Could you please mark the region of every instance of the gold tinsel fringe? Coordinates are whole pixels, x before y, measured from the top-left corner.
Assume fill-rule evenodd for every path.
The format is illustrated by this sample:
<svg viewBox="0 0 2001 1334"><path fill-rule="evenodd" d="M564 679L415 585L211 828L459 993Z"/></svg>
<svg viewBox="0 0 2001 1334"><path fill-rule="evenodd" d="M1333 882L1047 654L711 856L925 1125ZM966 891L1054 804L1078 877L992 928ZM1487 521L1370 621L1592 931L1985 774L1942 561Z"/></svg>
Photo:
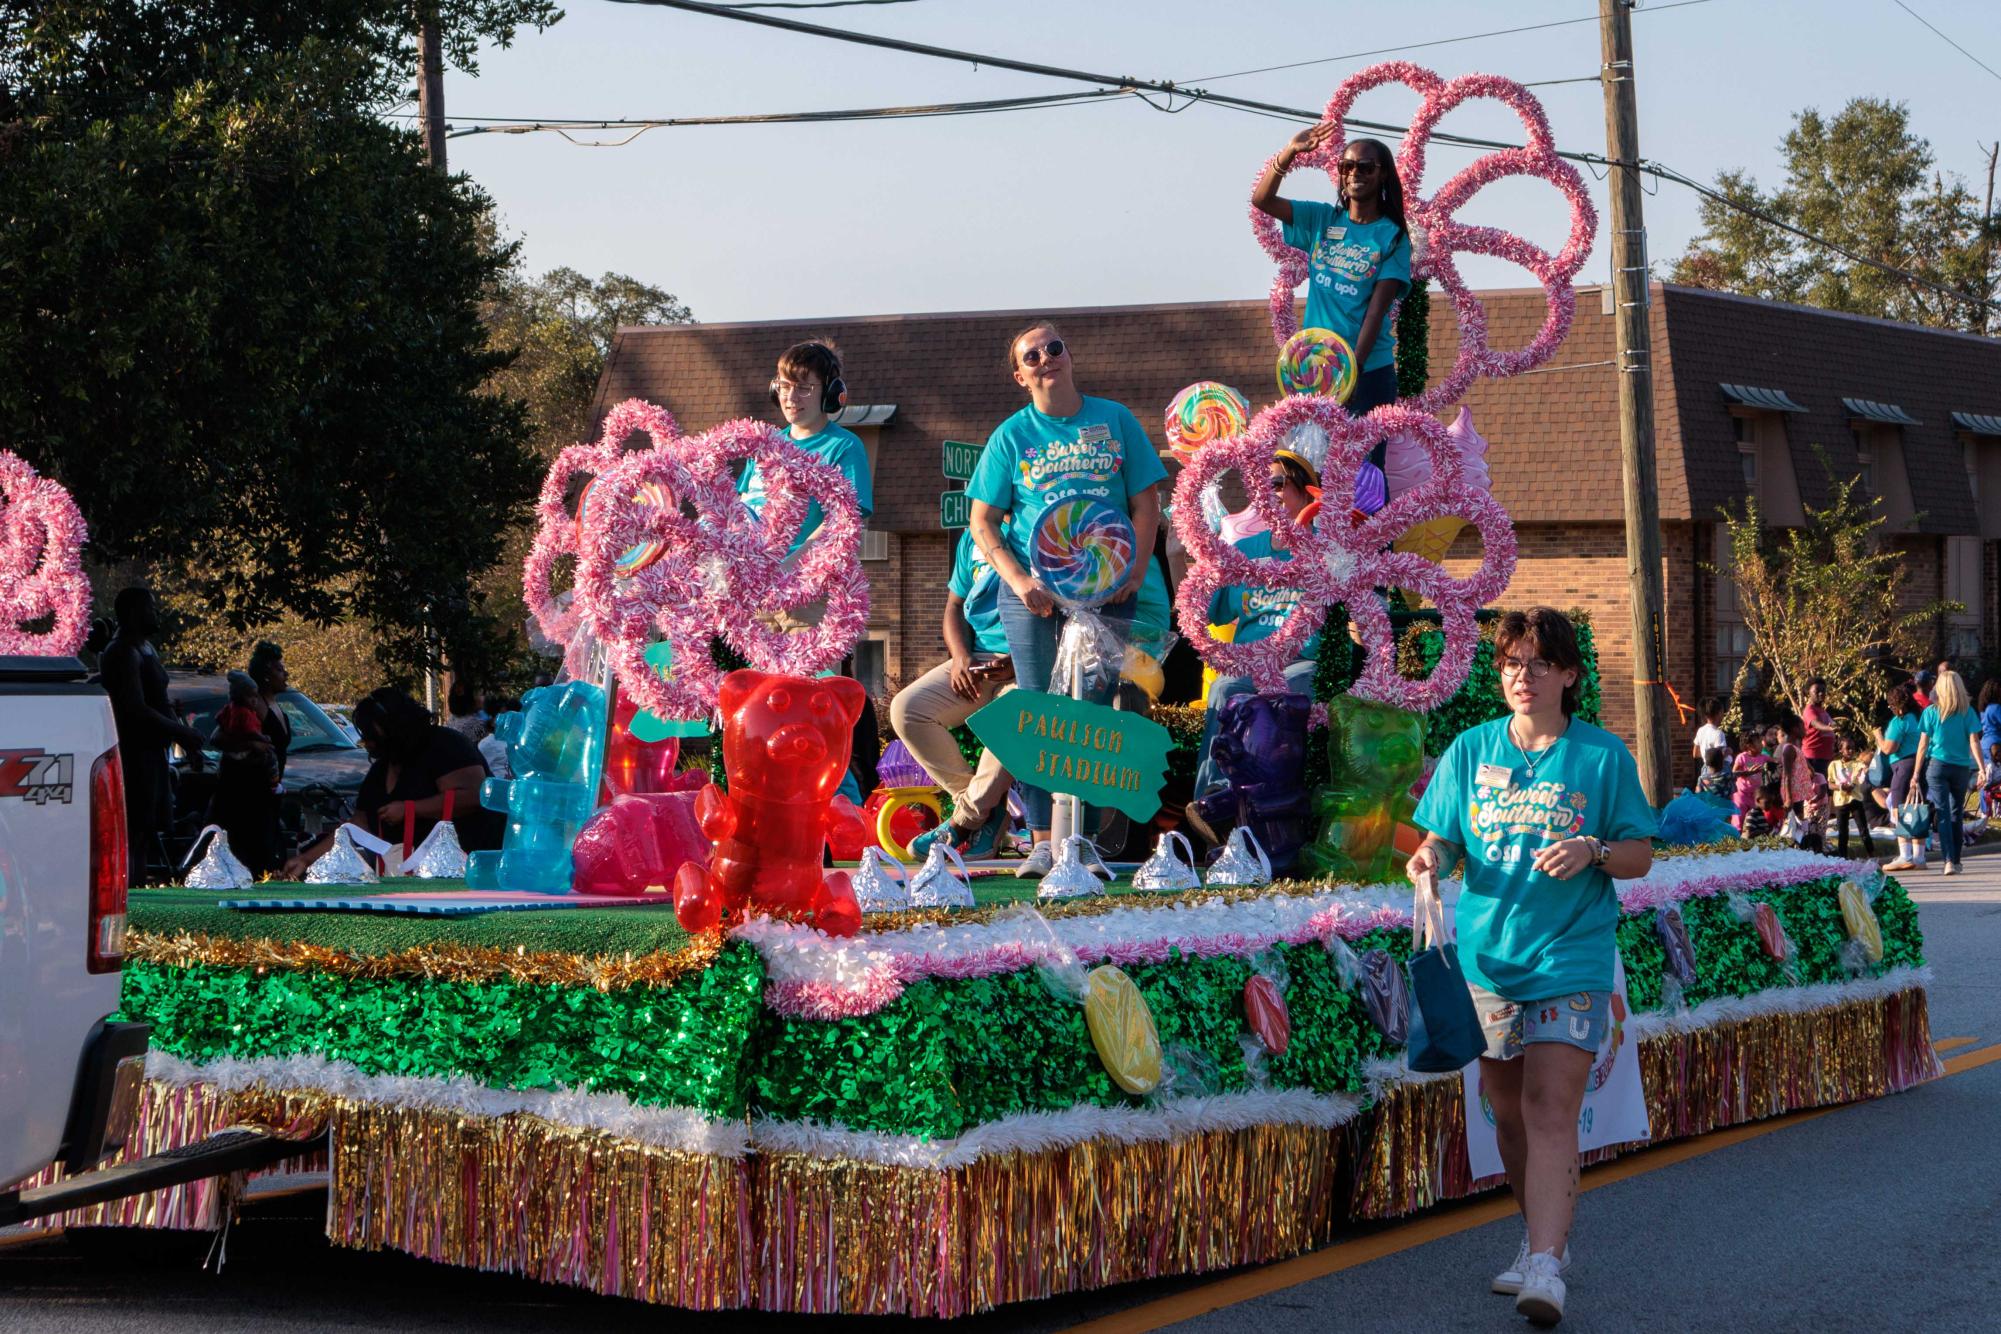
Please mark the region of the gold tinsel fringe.
<svg viewBox="0 0 2001 1334"><path fill-rule="evenodd" d="M268 938L236 939L182 931L170 934L135 931L128 935L127 958L168 967L210 966L279 971L315 971L362 979L410 978L473 983L506 980L521 984L587 986L603 991L644 986L664 986L714 965L725 939L720 931L694 937L678 951L616 956L592 956L451 944L429 945L376 955L354 953L350 950Z"/></svg>
<svg viewBox="0 0 2001 1334"><path fill-rule="evenodd" d="M1268 1261L1326 1244L1349 1219L1396 1216L1468 1192L1460 1081L1446 1078L1399 1086L1343 1129L1260 1126L1136 1144L1097 1141L1045 1152L997 1155L938 1171L787 1153L733 1159L662 1149L521 1114L493 1117L365 1104L314 1093L220 1093L207 1086L148 1085L144 1134L132 1153L152 1152L249 1119L306 1136L323 1124L332 1127L328 1235L340 1245L391 1248L445 1262L682 1307L950 1317L1076 1290ZM1923 990L1800 1013L1778 1013L1645 1040L1640 1049L1657 1143L1798 1109L1878 1096L1937 1075ZM88 1221L214 1227L233 1200L227 1189L204 1196L163 1192Z"/></svg>

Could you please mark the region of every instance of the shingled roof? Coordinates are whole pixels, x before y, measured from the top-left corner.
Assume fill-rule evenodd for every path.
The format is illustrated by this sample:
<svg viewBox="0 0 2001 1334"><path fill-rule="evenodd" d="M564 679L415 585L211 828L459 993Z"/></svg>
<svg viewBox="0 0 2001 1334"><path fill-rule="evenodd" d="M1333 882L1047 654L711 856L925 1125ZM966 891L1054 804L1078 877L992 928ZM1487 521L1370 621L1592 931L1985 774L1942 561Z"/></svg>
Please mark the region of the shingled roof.
<svg viewBox="0 0 2001 1334"><path fill-rule="evenodd" d="M594 424L612 404L636 395L667 407L689 431L741 416L777 418L764 389L779 351L807 337L832 337L844 352L850 403L897 406L896 417L881 429L875 477L877 530L936 531L942 440L981 441L1026 399L1004 367L1009 338L1037 319L1051 318L1074 348L1080 388L1128 404L1157 438L1164 407L1182 386L1203 378L1235 384L1260 405L1273 399L1273 346L1263 301L1045 310L963 312L795 321L626 328L619 330L594 404ZM1786 418L1802 499L1817 504L1826 493L1814 446L1842 468L1856 463L1844 396L1901 405L1923 424L1901 429L1921 532L1977 533L1952 412L2001 412L2001 344L1991 339L1657 284L1650 322L1654 347L1658 495L1663 520L1706 519L1743 489L1724 382L1783 390L1808 410ZM1488 441L1495 494L1517 522L1619 521L1623 515L1612 322L1596 288L1580 290L1573 329L1548 367L1511 380L1477 383L1466 400ZM1493 347L1520 346L1544 319L1543 293L1535 289L1483 292ZM1449 302L1433 299L1430 354L1434 368L1449 366L1458 337Z"/></svg>

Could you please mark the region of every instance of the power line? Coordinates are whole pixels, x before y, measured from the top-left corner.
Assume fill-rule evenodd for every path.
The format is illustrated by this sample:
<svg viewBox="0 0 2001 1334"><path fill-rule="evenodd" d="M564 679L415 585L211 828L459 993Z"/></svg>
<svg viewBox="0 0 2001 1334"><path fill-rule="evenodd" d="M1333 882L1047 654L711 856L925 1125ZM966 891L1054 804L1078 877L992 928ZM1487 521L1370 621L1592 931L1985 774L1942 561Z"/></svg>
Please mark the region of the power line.
<svg viewBox="0 0 2001 1334"><path fill-rule="evenodd" d="M550 132L569 138L568 130L633 129L636 133L613 144L593 144L584 146L621 146L650 129L801 123L839 122L878 119L920 118L993 113L1105 101L1133 95L1130 89L1098 89L981 101L796 112L656 118L584 119L580 118L458 117L460 121L473 122L468 128L452 130L451 138L490 133L515 134Z"/></svg>
<svg viewBox="0 0 2001 1334"><path fill-rule="evenodd" d="M1918 13L1902 0L1895 0L1898 6L1948 44L1992 76L2001 79L2001 74L1974 55Z"/></svg>
<svg viewBox="0 0 2001 1334"><path fill-rule="evenodd" d="M1210 83L1254 75L1408 51L1586 23L1595 24L1600 21L1597 15L1521 26L1336 55L1220 74L1200 76L1190 82ZM1678 0L1678 2L1650 7L1649 12L1658 12L1712 2L1710 0Z"/></svg>
<svg viewBox="0 0 2001 1334"><path fill-rule="evenodd" d="M984 65L1070 81L1100 84L1110 92L1133 93L1149 91L1258 114L1311 123L1320 121L1319 112L1241 98L1166 81L1100 73L948 48L880 35L852 32L770 15L730 9L700 0L613 0L617 3L642 4L682 10L845 42L974 65ZM1559 157L1588 164L1628 167L1685 186L1731 209L1777 227L1852 261L1957 301L1985 309L2001 309L2001 303L1958 291L1918 275L1855 253L1702 184L1662 164L1646 160L1629 163L1617 162L1605 155L1556 150ZM1501 150L1519 148L1518 144L1434 131L1433 140L1466 147ZM1348 118L1347 125L1401 135L1408 127ZM1705 0L1681 0L1682 4L1701 3Z"/></svg>
<svg viewBox="0 0 2001 1334"><path fill-rule="evenodd" d="M917 0L765 0L757 3L718 3L719 8L735 10L760 9L805 10L838 8L856 6L913 3Z"/></svg>

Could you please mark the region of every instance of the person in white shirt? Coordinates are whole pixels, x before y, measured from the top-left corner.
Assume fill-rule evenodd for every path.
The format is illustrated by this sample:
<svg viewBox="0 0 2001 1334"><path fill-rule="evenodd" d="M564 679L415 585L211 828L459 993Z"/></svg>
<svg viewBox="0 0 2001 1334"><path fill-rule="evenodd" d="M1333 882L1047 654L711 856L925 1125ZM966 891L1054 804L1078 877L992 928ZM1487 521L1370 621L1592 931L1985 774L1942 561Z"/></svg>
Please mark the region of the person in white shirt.
<svg viewBox="0 0 2001 1334"><path fill-rule="evenodd" d="M1721 726L1722 719L1727 711L1727 702L1722 696L1712 695L1701 701L1700 710L1704 722L1695 732L1692 745L1692 754L1699 763L1704 762L1710 748L1730 749L1728 739Z"/></svg>
<svg viewBox="0 0 2001 1334"><path fill-rule="evenodd" d="M496 778L509 779L513 777L505 743L492 731L492 724L489 718L486 732L477 742L478 750L491 775ZM491 718L496 718L503 712L518 710L520 704L514 699L488 701Z"/></svg>

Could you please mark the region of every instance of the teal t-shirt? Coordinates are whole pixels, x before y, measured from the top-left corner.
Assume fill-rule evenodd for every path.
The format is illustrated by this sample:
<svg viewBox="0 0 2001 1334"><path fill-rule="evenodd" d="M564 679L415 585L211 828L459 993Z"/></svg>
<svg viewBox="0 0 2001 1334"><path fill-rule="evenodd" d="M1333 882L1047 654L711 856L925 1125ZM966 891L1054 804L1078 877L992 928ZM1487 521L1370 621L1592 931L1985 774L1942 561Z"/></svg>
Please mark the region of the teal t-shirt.
<svg viewBox="0 0 2001 1334"><path fill-rule="evenodd" d="M1905 714L1894 716L1884 731L1885 739L1893 743L1892 760L1901 760L1915 757L1920 737L1926 730L1917 715Z"/></svg>
<svg viewBox="0 0 2001 1334"><path fill-rule="evenodd" d="M1009 546L1025 568L1031 568L1029 554L1037 521L1047 507L1079 496L1100 500L1129 516L1130 498L1164 480L1167 473L1145 431L1128 408L1110 400L1085 396L1077 414L1065 418L1044 414L1031 403L1000 424L990 435L966 490L972 498L1010 513Z"/></svg>
<svg viewBox="0 0 2001 1334"><path fill-rule="evenodd" d="M1465 879L1456 914L1459 961L1470 979L1508 1000L1527 1003L1586 991L1611 991L1619 905L1612 879L1603 870L1589 868L1565 882L1533 870L1532 856L1543 845L1585 835L1611 841L1655 836L1658 826L1631 755L1617 737L1574 717L1564 736L1538 758L1532 785L1522 755L1508 736L1511 714L1467 729L1446 750L1413 816L1415 824L1466 849ZM1507 775L1507 785L1478 783L1483 764Z"/></svg>
<svg viewBox="0 0 2001 1334"><path fill-rule="evenodd" d="M833 465L845 476L854 488L863 518L869 517L874 510L871 474L865 444L845 428L830 422L823 430L804 440L791 436L787 427L776 428L802 451L819 460ZM766 503L765 483L758 466L753 462L740 476L737 489L746 506L761 517ZM824 518L820 504L809 501L806 519L790 549L796 552Z"/></svg>
<svg viewBox="0 0 2001 1334"><path fill-rule="evenodd" d="M1931 705L1924 710L1917 729L1928 736L1928 762L1966 767L1973 765L1969 742L1980 734L1980 717L1972 708L1963 708L1953 715L1941 715L1937 705Z"/></svg>
<svg viewBox="0 0 2001 1334"><path fill-rule="evenodd" d="M1295 590L1266 588L1244 585L1228 585L1218 590L1212 598L1209 613L1210 624L1236 623L1234 642L1253 643L1276 633L1298 605L1299 593ZM1233 545L1247 557L1291 561L1292 551L1275 549L1271 532L1263 531L1237 540ZM1301 660L1316 660L1319 637L1317 631L1306 643L1299 656Z"/></svg>
<svg viewBox="0 0 2001 1334"><path fill-rule="evenodd" d="M1378 281L1394 280L1410 285L1411 244L1408 235L1386 216L1365 224L1352 222L1344 208L1321 201L1290 199L1293 221L1282 229L1285 243L1310 254L1309 287L1304 327L1329 328L1354 345ZM1373 371L1395 362L1395 305L1391 305L1362 371Z"/></svg>
<svg viewBox="0 0 2001 1334"><path fill-rule="evenodd" d="M997 596L1000 583L998 575L979 551L972 532L968 529L962 535L955 552L953 567L948 583L948 591L963 600L963 614L973 636L975 647L981 651L1002 654L1009 653L1009 645L999 617Z"/></svg>

